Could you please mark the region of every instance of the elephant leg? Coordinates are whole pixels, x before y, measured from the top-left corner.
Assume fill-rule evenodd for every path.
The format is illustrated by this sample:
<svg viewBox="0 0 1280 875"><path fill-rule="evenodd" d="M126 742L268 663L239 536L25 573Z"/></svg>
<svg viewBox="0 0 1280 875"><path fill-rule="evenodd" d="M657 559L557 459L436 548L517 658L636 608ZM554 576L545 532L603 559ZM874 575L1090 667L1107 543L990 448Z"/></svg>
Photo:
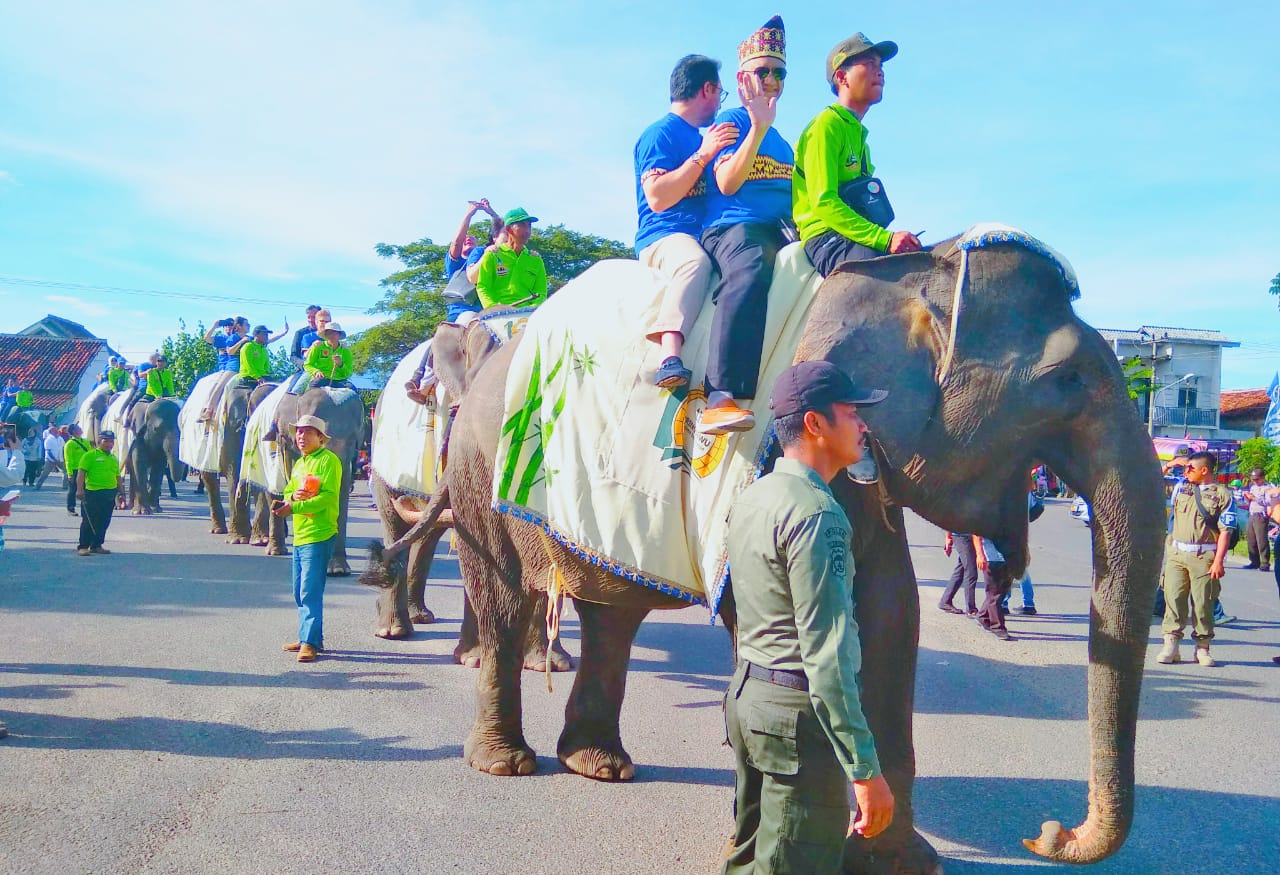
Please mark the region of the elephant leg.
<svg viewBox="0 0 1280 875"><path fill-rule="evenodd" d="M464 533L460 555L466 591L476 610L481 655L477 678L477 716L464 745L464 757L471 767L492 775L505 776L532 774L537 769L536 755L524 738L522 724L521 679L527 629L533 610L534 599L521 586L520 563L513 544L490 522L488 535L498 544L499 557Z"/></svg>
<svg viewBox="0 0 1280 875"><path fill-rule="evenodd" d="M550 651L550 667L552 672L562 672L571 670L573 666L572 658L563 647L559 639L549 643L545 621L549 596L544 592L537 592L526 638L525 663L525 670L546 671L548 666L548 651Z"/></svg>
<svg viewBox="0 0 1280 875"><path fill-rule="evenodd" d="M266 491L253 487L250 491L251 516L250 541L251 546L265 547L269 545L269 523L270 515L269 502Z"/></svg>
<svg viewBox="0 0 1280 875"><path fill-rule="evenodd" d="M327 571L328 576L349 576L351 572L345 547L345 537L348 518L348 506L352 485L352 475L350 463L344 462L342 484L339 495L339 514L337 523L338 528L334 543L333 553L328 564Z"/></svg>
<svg viewBox="0 0 1280 875"><path fill-rule="evenodd" d="M481 660L481 647L479 639L479 631L477 618L470 597L466 595L464 587L464 606L459 641L453 653L455 662L469 668L478 668ZM535 616L531 611L531 618Z"/></svg>
<svg viewBox="0 0 1280 875"><path fill-rule="evenodd" d="M288 556L289 552L286 542L288 534L287 524L284 518L269 515L268 520L269 544L266 551L268 556Z"/></svg>
<svg viewBox="0 0 1280 875"><path fill-rule="evenodd" d="M249 510L249 490L247 484L230 474L227 478L228 488L228 498L231 508L230 534L226 543L241 545L247 545L250 541Z"/></svg>
<svg viewBox="0 0 1280 875"><path fill-rule="evenodd" d="M411 548L408 559L407 586L407 609L412 624L433 624L436 616L425 606L425 591L436 548L446 529L437 528L428 532L425 538L417 543Z"/></svg>
<svg viewBox="0 0 1280 875"><path fill-rule="evenodd" d="M210 509L211 527L211 534L227 534L227 523L220 493L219 481L217 475L204 472L200 472L199 477L206 490Z"/></svg>
<svg viewBox="0 0 1280 875"><path fill-rule="evenodd" d="M635 768L620 739L619 720L631 647L640 624L648 613L648 608L610 606L575 600L580 620L582 646L579 669L566 706L565 725L557 745L558 757L567 768L580 775L601 780L632 780Z"/></svg>
<svg viewBox="0 0 1280 875"><path fill-rule="evenodd" d="M919 593L906 539L902 510L894 506L886 512L895 531L887 529L872 487L849 487L860 494L854 499L858 504L854 588L862 654L862 706L875 739L880 766L895 798L894 820L888 829L870 841L853 834L846 843L843 865L845 872L923 875L940 871L939 857L929 842L915 831L912 797L916 768L912 721L919 638Z"/></svg>

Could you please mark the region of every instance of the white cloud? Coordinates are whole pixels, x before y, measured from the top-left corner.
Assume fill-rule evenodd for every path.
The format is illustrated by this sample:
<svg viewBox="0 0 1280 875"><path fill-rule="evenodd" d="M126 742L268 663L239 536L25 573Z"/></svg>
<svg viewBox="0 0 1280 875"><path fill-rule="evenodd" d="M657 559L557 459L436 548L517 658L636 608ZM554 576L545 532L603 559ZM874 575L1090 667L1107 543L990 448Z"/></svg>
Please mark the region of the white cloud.
<svg viewBox="0 0 1280 875"><path fill-rule="evenodd" d="M105 317L111 313L110 309L98 303L67 295L46 295L45 300L55 304L60 304L70 307L79 313L91 317Z"/></svg>

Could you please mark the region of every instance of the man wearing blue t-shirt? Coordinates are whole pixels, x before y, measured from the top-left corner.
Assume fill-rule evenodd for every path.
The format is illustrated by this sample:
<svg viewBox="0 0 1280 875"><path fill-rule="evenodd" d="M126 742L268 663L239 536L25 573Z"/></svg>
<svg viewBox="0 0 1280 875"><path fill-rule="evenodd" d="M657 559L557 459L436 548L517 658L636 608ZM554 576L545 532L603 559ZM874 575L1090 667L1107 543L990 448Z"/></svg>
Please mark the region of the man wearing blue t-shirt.
<svg viewBox="0 0 1280 875"><path fill-rule="evenodd" d="M732 125L740 135L716 157L708 187L707 220L701 241L721 277L711 296L715 304L706 377L708 400L697 431L703 434L720 434L751 429L756 424L752 412L738 401L755 397L760 367L768 295L778 251L787 244L791 218L793 149L773 126L785 76L785 33L782 19L776 15L739 46L738 92L744 106L719 114L716 123Z"/></svg>
<svg viewBox="0 0 1280 875"><path fill-rule="evenodd" d="M478 211L487 212L491 218L491 233L494 244L503 226L503 220L490 205L486 197L476 201L470 201L468 210L446 252L444 260L444 278L449 284L463 267L468 269L467 278L472 288L475 283L471 276L470 268L478 263L486 250L470 232L471 221ZM479 305L466 300L459 300L446 297L446 310L445 321L464 324L463 314L479 312Z"/></svg>
<svg viewBox="0 0 1280 875"><path fill-rule="evenodd" d="M634 150L638 221L635 245L639 260L669 279L657 317L645 337L660 344L665 357L654 378L658 386L671 389L688 383L691 375L680 358L685 336L697 317L704 299L711 269L709 258L698 242L704 224L706 191L704 170L722 149L737 140L737 130L728 124L711 124L725 95L719 80L719 63L702 55L690 55L679 60L670 78L670 112L647 128L641 135ZM705 135L699 133L699 128L712 125Z"/></svg>

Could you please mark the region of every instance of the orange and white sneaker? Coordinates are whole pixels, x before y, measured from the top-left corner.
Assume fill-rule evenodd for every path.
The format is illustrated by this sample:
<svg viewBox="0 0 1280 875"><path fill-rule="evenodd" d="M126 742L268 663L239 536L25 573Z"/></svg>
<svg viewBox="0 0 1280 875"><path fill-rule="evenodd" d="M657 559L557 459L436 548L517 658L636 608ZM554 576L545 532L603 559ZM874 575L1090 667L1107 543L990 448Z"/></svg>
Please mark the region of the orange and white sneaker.
<svg viewBox="0 0 1280 875"><path fill-rule="evenodd" d="M750 431L756 424L754 415L750 410L739 407L736 403L731 402L717 407L709 407L704 410L697 428L697 434L718 435L734 432Z"/></svg>

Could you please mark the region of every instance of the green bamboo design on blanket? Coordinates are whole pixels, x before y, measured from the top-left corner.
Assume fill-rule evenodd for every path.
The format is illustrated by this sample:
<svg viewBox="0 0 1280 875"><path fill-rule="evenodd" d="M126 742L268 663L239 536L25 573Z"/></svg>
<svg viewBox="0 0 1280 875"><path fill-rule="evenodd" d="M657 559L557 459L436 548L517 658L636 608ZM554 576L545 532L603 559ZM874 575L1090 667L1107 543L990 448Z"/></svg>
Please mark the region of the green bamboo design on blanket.
<svg viewBox="0 0 1280 875"><path fill-rule="evenodd" d="M526 506L533 488L540 484L550 486L557 471L545 465L545 448L552 436L556 422L564 410L572 375L580 381L582 376L594 374L596 363L595 354L588 349L576 347L570 334L566 332L563 337L562 350L543 378L542 344L536 344L524 402L503 424L501 439L507 445L497 492L498 499ZM555 397L549 408L545 408L546 401Z"/></svg>

